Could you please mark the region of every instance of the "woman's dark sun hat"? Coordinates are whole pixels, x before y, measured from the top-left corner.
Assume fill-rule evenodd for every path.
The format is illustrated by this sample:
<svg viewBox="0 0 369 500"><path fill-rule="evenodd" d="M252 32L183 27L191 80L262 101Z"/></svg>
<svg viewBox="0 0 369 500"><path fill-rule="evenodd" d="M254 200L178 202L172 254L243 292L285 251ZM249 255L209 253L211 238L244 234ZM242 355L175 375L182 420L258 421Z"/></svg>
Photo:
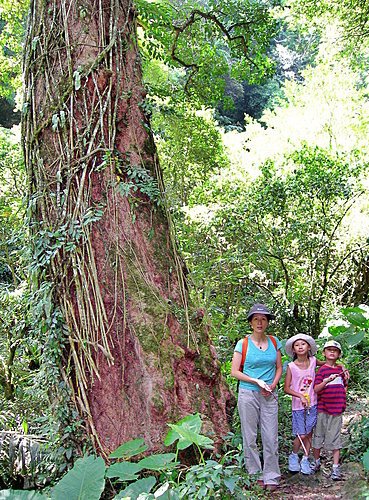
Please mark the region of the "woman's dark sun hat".
<svg viewBox="0 0 369 500"><path fill-rule="evenodd" d="M269 320L275 319L275 317L265 305L260 303L255 303L251 308L247 316L247 318L250 322L250 320L254 314L263 314L268 317Z"/></svg>

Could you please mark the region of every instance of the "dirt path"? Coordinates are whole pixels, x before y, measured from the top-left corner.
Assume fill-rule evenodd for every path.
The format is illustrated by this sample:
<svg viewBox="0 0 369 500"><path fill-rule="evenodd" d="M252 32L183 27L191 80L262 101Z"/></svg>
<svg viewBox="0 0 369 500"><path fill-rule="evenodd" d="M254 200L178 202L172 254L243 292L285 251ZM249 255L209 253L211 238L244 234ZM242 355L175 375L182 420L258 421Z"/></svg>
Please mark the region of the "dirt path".
<svg viewBox="0 0 369 500"><path fill-rule="evenodd" d="M331 463L328 461L323 464L321 471L311 476L305 476L301 474L292 474L288 473L283 477L279 489L271 495L274 498L279 498L289 500L300 500L304 499L315 500L322 499L326 500L341 499L349 500L369 498L369 485L365 479L364 472L360 464L356 463L348 463L342 465L343 481L333 481L330 479Z"/></svg>
<svg viewBox="0 0 369 500"><path fill-rule="evenodd" d="M351 500L360 500L364 499L369 500L369 483L366 479L362 464L356 461L354 462L344 461L341 468L343 476L343 481L334 481L329 477L333 466L329 451L326 455L322 454L322 466L319 472L310 476L305 476L300 473L294 474L282 469L282 478L279 489L269 497L290 500L332 500L336 499ZM343 446L346 447L349 439L348 427L358 420L364 415L368 415L369 403L369 399L361 396L360 398L351 395L349 400L347 409L344 415L342 434L343 442Z"/></svg>

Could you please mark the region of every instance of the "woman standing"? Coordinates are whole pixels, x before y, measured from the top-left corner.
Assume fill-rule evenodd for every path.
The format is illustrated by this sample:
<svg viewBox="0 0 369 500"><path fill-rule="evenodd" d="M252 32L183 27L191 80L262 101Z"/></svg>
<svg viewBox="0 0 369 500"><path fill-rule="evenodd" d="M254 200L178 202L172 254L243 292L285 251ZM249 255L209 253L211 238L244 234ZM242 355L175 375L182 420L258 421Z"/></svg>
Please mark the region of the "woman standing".
<svg viewBox="0 0 369 500"><path fill-rule="evenodd" d="M275 317L264 304L254 304L250 310L247 317L253 332L245 339L238 341L233 355L231 375L240 381L238 400L238 408L240 416L246 469L250 475L257 475L262 473L262 478L257 481L269 490L275 490L279 484L280 472L278 461L278 404L275 390L282 374L282 366L280 349L281 343L277 338L265 335L270 320ZM256 442L259 425L263 448L263 467L262 467ZM241 372L242 346L246 340L247 350L243 368Z"/></svg>

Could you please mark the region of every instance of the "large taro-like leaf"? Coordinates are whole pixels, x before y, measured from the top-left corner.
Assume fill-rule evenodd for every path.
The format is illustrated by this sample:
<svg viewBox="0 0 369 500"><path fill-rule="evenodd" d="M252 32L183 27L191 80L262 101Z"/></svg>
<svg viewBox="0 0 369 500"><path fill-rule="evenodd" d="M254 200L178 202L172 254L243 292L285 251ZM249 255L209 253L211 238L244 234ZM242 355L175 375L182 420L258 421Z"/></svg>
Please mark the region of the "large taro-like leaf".
<svg viewBox="0 0 369 500"><path fill-rule="evenodd" d="M364 339L366 332L362 330L356 334L352 335L347 338L347 344L351 347L352 347L358 344Z"/></svg>
<svg viewBox="0 0 369 500"><path fill-rule="evenodd" d="M179 433L177 429L184 427L189 430L197 434L201 431L202 422L199 414L193 414L185 417L176 424L167 424L172 428L168 432L163 443L167 446L169 446L177 440L181 440L181 447L178 446L179 449L184 449L193 444L193 441L190 439L186 441L183 436Z"/></svg>
<svg viewBox="0 0 369 500"><path fill-rule="evenodd" d="M143 439L139 438L139 439L132 440L122 444L115 451L110 454L109 458L123 458L128 459L143 452L147 450L147 445L145 444Z"/></svg>
<svg viewBox="0 0 369 500"><path fill-rule="evenodd" d="M50 497L47 496L40 493L36 491L18 490L15 490L9 489L7 490L0 490L0 500L40 500L45 500Z"/></svg>
<svg viewBox="0 0 369 500"><path fill-rule="evenodd" d="M369 325L369 321L363 314L364 310L358 307L353 307L355 308L345 308L341 309L341 311L350 323L355 326L363 328L367 328Z"/></svg>
<svg viewBox="0 0 369 500"><path fill-rule="evenodd" d="M140 494L145 493L149 493L153 487L156 483L156 480L154 476L150 476L144 479L140 479L131 484L117 495L114 498L114 500L123 499L128 497L131 500L137 500Z"/></svg>
<svg viewBox="0 0 369 500"><path fill-rule="evenodd" d="M52 500L99 500L105 486L105 465L104 460L100 457L96 458L93 456L87 456L77 460L74 466L57 484L51 491Z"/></svg>
<svg viewBox="0 0 369 500"><path fill-rule="evenodd" d="M138 465L143 469L148 469L156 471L159 471L168 467L175 458L177 456L173 453L166 453L168 454L163 454L151 455L139 461L137 465Z"/></svg>
<svg viewBox="0 0 369 500"><path fill-rule="evenodd" d="M180 497L179 497L178 493L174 490L170 489L170 486L168 482L167 482L162 485L155 491L154 498L157 500L179 500Z"/></svg>
<svg viewBox="0 0 369 500"><path fill-rule="evenodd" d="M122 481L132 481L138 479L137 473L143 469L139 464L128 462L119 462L109 466L106 473L106 477L111 478L115 477Z"/></svg>

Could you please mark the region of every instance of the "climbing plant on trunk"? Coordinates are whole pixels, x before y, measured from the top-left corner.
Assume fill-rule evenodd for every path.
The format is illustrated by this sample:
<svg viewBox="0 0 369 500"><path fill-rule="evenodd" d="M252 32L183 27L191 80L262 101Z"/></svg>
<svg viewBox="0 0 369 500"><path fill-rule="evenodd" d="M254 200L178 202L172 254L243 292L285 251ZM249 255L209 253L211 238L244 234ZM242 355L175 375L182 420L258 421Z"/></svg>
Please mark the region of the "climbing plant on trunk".
<svg viewBox="0 0 369 500"><path fill-rule="evenodd" d="M141 80L141 65L136 43L135 9L129 0L87 0L83 4L67 0L32 0L24 59L25 98L23 128L23 140L30 192L29 207L33 245L32 283L46 295L42 312L42 330L47 334L60 374L71 390L71 397L86 423L95 447L106 455L128 438L143 437L151 450L159 449L169 421L196 410L207 417L211 428L218 438L228 432L227 408L232 398L221 377L218 362L211 346L207 327L189 303L182 263L175 250L175 238L163 197L164 188L148 120L145 114L145 95ZM56 330L55 324L59 327L57 339L49 340Z"/></svg>

